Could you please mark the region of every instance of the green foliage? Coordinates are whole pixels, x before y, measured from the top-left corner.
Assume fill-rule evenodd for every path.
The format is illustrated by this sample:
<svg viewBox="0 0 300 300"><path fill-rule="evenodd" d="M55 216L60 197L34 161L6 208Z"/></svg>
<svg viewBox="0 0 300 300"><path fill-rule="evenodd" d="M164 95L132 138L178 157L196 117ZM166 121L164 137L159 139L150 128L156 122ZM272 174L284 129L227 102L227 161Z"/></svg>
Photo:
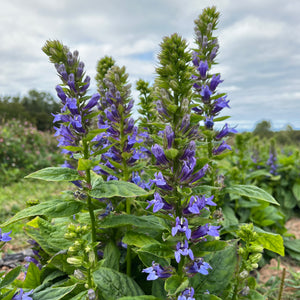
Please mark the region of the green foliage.
<svg viewBox="0 0 300 300"><path fill-rule="evenodd" d="M8 96L0 98L0 120L6 122L13 119L17 119L22 122L26 122L31 124L39 130L42 131L47 131L52 129L53 125L53 117L50 113L55 113L59 110L59 106L58 102L54 99L52 95L46 92L40 92L36 90L30 90L27 95L23 96L22 98L18 96L12 97L13 96Z"/></svg>
<svg viewBox="0 0 300 300"><path fill-rule="evenodd" d="M27 122L22 122L18 120L11 120L0 124L0 179L1 185L7 185L21 178L31 172L47 166L56 165L63 162L63 160L57 148L57 141L49 133L45 132L39 131Z"/></svg>

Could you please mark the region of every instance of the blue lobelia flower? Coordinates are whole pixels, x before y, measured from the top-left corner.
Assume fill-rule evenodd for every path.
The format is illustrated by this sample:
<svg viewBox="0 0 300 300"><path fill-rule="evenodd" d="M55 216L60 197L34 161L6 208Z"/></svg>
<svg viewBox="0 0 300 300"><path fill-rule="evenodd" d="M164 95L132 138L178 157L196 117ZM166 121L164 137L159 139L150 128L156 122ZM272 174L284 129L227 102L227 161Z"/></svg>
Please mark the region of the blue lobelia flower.
<svg viewBox="0 0 300 300"><path fill-rule="evenodd" d="M185 233L187 239L189 240L191 237L191 229L188 228L188 220L186 218L180 217L182 218L176 217L176 223L174 227L172 227L172 236L174 236L178 233L177 232Z"/></svg>
<svg viewBox="0 0 300 300"><path fill-rule="evenodd" d="M165 201L159 194L160 193L155 192L154 195L154 199L150 201L146 201L150 204L145 208L147 209L151 207L153 204L153 212L155 213L162 209L167 210L173 209L172 208L172 206Z"/></svg>
<svg viewBox="0 0 300 300"><path fill-rule="evenodd" d="M195 230L192 233L191 238L194 240L199 239L203 239L206 235L215 236L213 237L218 237L219 235L218 228L219 230L220 226L215 226L208 224L204 224L206 225L200 226Z"/></svg>
<svg viewBox="0 0 300 300"><path fill-rule="evenodd" d="M208 275L209 272L208 269L212 269L212 267L206 262L204 262L203 258L196 258L190 265L186 267L186 272L190 274L194 274L199 273L204 275Z"/></svg>
<svg viewBox="0 0 300 300"><path fill-rule="evenodd" d="M237 133L237 130L233 128L230 128L227 123L223 126L223 127L221 131L216 135L215 139L218 140L219 140L226 136L230 133Z"/></svg>
<svg viewBox="0 0 300 300"><path fill-rule="evenodd" d="M3 242L7 242L11 240L12 238L8 235L11 234L12 231L10 231L6 233L2 233L2 229L0 227L0 243L1 241Z"/></svg>
<svg viewBox="0 0 300 300"><path fill-rule="evenodd" d="M195 300L194 296L193 298L194 294L194 289L191 287L186 289L178 296L177 300Z"/></svg>
<svg viewBox="0 0 300 300"><path fill-rule="evenodd" d="M13 296L12 300L31 300L33 299L29 296L32 294L33 290L32 290L28 292L23 292L25 291L21 288L18 293L17 293Z"/></svg>
<svg viewBox="0 0 300 300"><path fill-rule="evenodd" d="M152 265L152 266L142 270L142 272L150 274L147 276L147 280L155 280L158 278L167 278L171 276L171 268L164 268L160 265L157 262L156 264L153 260Z"/></svg>
<svg viewBox="0 0 300 300"><path fill-rule="evenodd" d="M183 242L178 242L176 246L175 257L176 262L179 263L181 259L181 255L184 256L189 256L191 260L194 260L194 256L192 250L188 248L188 241L186 240Z"/></svg>

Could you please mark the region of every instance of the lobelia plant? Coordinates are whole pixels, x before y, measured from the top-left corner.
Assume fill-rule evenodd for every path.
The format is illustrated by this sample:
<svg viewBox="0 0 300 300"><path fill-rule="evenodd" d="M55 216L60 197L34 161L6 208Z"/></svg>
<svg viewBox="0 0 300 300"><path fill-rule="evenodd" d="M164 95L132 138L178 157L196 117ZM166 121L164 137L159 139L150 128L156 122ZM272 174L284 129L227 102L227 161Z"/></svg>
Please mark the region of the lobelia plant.
<svg viewBox="0 0 300 300"><path fill-rule="evenodd" d="M140 123L136 125L132 110L134 104L125 67L119 68L112 57L105 57L98 61L96 79L99 92L89 95L90 77L85 75L84 64L79 58L79 51L72 52L59 41L47 41L43 49L55 66L62 83L55 88L61 101L61 112L54 115L55 128L60 147L66 160L63 166L46 168L31 174L26 177L50 181L67 181L73 183L73 188L64 192L57 199L40 203L34 203L3 224L2 227L26 218L30 219L25 228L34 248L34 257L28 259L25 282L15 280L14 276L2 280L10 283L14 288L6 292L8 299L84 299L97 300L121 299L144 300L243 299L259 295L255 290L255 280L249 279L249 272L256 268L264 248L283 254L283 246L280 237L249 225L239 227L230 210L223 206L227 197L232 195L256 198L263 202L277 203L272 197L254 186L246 185L225 186L218 173L223 159L231 148L225 141L225 137L237 131L225 124L221 130L215 131L214 124L227 118L217 116L229 103L225 94L217 93L217 87L222 81L219 74L209 74L219 48L217 38L212 35L218 23L219 12L213 7L205 9L196 21L196 44L198 48L191 52L186 41L176 33L164 39L160 46L159 61L153 86L139 79L137 89L140 93Z"/></svg>

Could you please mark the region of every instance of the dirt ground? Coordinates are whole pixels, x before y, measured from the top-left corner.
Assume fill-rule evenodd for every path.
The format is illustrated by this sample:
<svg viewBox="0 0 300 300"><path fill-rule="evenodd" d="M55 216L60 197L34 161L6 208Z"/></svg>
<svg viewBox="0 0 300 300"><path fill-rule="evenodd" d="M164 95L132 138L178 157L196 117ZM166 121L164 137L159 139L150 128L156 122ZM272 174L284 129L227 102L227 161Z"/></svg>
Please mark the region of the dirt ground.
<svg viewBox="0 0 300 300"><path fill-rule="evenodd" d="M272 277L277 277L282 278L283 273L285 268L285 279L291 278L291 274L289 272L290 269L294 272L300 273L300 264L287 258L283 258L279 261L275 259L271 259L270 264L264 266L259 272L259 283L265 283ZM289 233L295 234L296 239L300 239L300 218L292 218L286 223L286 227ZM285 287L283 291L289 295L293 295L295 291L293 288Z"/></svg>

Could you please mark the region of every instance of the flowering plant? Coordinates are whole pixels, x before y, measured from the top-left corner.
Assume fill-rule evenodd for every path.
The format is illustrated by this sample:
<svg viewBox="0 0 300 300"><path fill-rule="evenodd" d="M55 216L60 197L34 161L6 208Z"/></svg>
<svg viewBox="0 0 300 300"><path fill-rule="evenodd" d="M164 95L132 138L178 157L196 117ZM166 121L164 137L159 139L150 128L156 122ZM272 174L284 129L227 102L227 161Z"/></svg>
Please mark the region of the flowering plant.
<svg viewBox="0 0 300 300"><path fill-rule="evenodd" d="M132 109L134 104L125 67L120 68L111 57L105 57L98 62L96 76L98 92L89 95L90 77L85 74L84 63L80 60L78 51L72 52L59 41L47 41L43 49L54 65L62 83L55 88L61 101L61 111L54 115L54 122L60 125L55 127L58 144L66 158L64 166L46 168L31 174L26 177L50 181L70 181L75 187L63 193L60 198L31 206L20 212L2 225L7 225L22 219L31 218L24 229L31 238L34 252L27 269L26 278L23 284L18 283L19 293L33 299L150 299L238 299L240 295L252 297L258 294L252 281L247 280L250 271L256 268L263 248L270 248L269 244L264 242L265 237L272 239L267 233L254 232L254 227L232 226L227 214L224 221L220 205L228 193L243 194L252 197L254 193L259 194L262 201L276 201L250 186L224 187L218 176L218 165L231 149L226 140L227 136L237 131L226 123L220 130L214 130L215 124L228 118L218 116L222 110L230 106L226 95L216 91L222 82L220 74L210 74L219 48L217 37L212 36L218 21L219 13L214 7L205 9L195 22L195 39L197 47L191 52L185 40L177 34L164 38L161 46L154 85L150 88L143 80L139 81L141 119L139 124L134 120ZM236 235L234 239L226 238L226 234ZM243 282L237 280L243 271Z"/></svg>

